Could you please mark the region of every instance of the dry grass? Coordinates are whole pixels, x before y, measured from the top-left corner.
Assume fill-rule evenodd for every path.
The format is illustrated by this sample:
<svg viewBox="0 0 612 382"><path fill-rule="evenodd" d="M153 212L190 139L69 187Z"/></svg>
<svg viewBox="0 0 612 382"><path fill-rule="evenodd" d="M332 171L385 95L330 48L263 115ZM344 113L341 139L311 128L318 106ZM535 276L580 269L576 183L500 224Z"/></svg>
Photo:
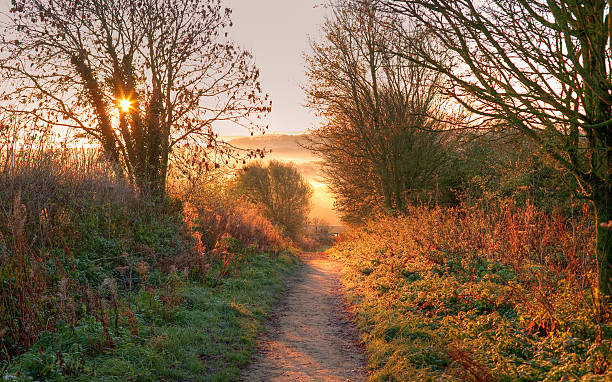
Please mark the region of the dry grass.
<svg viewBox="0 0 612 382"><path fill-rule="evenodd" d="M193 373L193 364L199 364L197 375L239 375L238 365L248 360L262 315L281 292L283 278L295 268L293 256L279 253L288 243L271 223L253 206L212 187L189 182L188 193L154 204L108 166L97 150L61 149L45 140L46 134L38 135L16 123L0 127L0 320L0 374L46 380L91 380L93 375L123 375L137 379L153 375L181 380ZM247 319L225 307L246 298L253 310ZM177 326L194 338L187 344L176 332ZM159 361L161 354L173 359L171 368ZM231 282L237 286L227 292L221 286ZM183 317L193 315L197 325ZM215 184L225 188L226 178ZM180 352L178 361L169 353ZM203 315L211 316L212 320L200 320ZM149 338L157 349L147 346ZM153 328L165 336L156 336ZM151 368L154 359L158 368Z"/></svg>
<svg viewBox="0 0 612 382"><path fill-rule="evenodd" d="M73 324L81 314L75 307L84 304L88 310L101 302L97 294L81 293L89 287L80 280L74 280L70 274L76 267L72 250L82 238L83 229L90 228L110 238L126 227L117 227L115 223L126 222L120 217L128 215L137 203L137 197L128 184L117 177L104 163L98 152L90 150L53 149L44 136L22 129L17 122L11 124L2 124L0 154L0 277L0 325L5 329L0 336L0 354L6 359L32 345L43 330L53 330L59 320ZM118 217L104 216L96 221L91 221L97 212Z"/></svg>
<svg viewBox="0 0 612 382"><path fill-rule="evenodd" d="M457 208L411 208L406 216L399 218L381 217L344 235L343 240L331 251L348 263L345 278L370 355L370 365L374 370L371 380L490 380L562 380L567 377L600 380L610 369L612 358L610 347L611 328L609 307L594 292L597 278L593 258L594 235L589 205L576 206L571 219L539 213L531 204L519 209L510 201Z"/></svg>

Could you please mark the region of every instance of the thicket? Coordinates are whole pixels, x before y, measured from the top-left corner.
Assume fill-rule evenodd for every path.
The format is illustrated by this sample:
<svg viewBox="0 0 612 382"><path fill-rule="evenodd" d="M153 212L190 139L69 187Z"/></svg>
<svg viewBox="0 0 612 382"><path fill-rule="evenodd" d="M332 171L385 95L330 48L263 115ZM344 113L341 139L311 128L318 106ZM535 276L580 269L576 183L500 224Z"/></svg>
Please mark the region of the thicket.
<svg viewBox="0 0 612 382"><path fill-rule="evenodd" d="M282 279L292 268L291 255L281 254L290 244L253 204L225 197L211 185L205 189L202 181L196 189L188 189L178 178L172 183L175 187L164 202L138 191L109 167L103 155L96 150L58 148L47 144L32 132L3 124L3 144L0 148L0 321L0 374L27 380L69 380L97 376L100 358L121 354L129 359L115 359L132 365L123 371L106 367L106 371L152 380L179 375L181 368L194 368L191 358L201 356L198 372L192 370L199 379L229 370L236 379L236 364L247 362L260 321L282 288ZM167 328L183 325L188 333L191 323L181 319L196 314L216 315L213 321L192 328L193 333L210 333L212 342L222 341L228 333L219 332L221 326L228 324L237 340L226 343L241 356L232 356L226 348L213 349L209 358L201 348L189 348L195 353L173 366L161 366L168 355L165 346L181 347L181 340ZM135 357L126 353L144 351L153 346L159 353ZM155 345L148 342L162 340L157 336L160 331L174 340ZM200 293L219 303L209 309ZM141 369L136 366L152 360L159 365ZM231 307L232 301L244 301L246 308ZM246 281L244 277L259 281L261 286ZM236 286L226 291L229 282Z"/></svg>
<svg viewBox="0 0 612 382"><path fill-rule="evenodd" d="M541 212L529 202L520 207L511 199L486 198L469 206L449 207L411 207L404 217L378 217L360 228L349 231L330 252L347 262L344 277L349 297L355 307L356 321L368 349L372 381L441 380L503 381L608 380L612 365L612 324L609 305L598 292L591 207L586 202L570 206L571 217Z"/></svg>
<svg viewBox="0 0 612 382"><path fill-rule="evenodd" d="M455 120L455 125L464 128L500 128L507 131L516 131L528 136L537 147L555 159L556 164L571 173L579 185L576 191L593 204L598 256L599 287L603 294L612 298L612 231L608 229L612 214L612 158L610 154L612 131L609 127L612 114L612 87L607 85L612 74L610 66L602 64L610 60L612 31L609 26L611 8L605 0L583 1L579 2L563 0L554 2L539 0L508 2L504 0L477 2L470 0L384 0L380 1L356 0L356 4L366 4L372 9L381 9L403 19L394 28L394 33L405 37L407 49L402 49L398 54L430 69L442 77L440 93L449 98L449 104L462 105L468 112L468 118ZM427 38L412 38L414 31Z"/></svg>
<svg viewBox="0 0 612 382"><path fill-rule="evenodd" d="M455 149L449 154L451 158L447 167L438 179L437 199L432 193L423 195L419 202L429 205L457 206L463 203L470 205L480 201L510 199L517 205L524 206L529 203L546 213L559 213L565 216L571 216L571 205L586 200L576 193L578 186L572 175L558 166L550 156L540 150L530 139L519 133L503 131L472 132L461 131L454 133L458 142Z"/></svg>
<svg viewBox="0 0 612 382"><path fill-rule="evenodd" d="M256 162L248 165L236 176L236 191L246 199L261 207L266 217L279 226L283 233L297 241L305 234L304 230L307 224L311 205L312 187L303 177L295 165L291 163L284 163L277 161L271 161L266 165L260 162Z"/></svg>
<svg viewBox="0 0 612 382"><path fill-rule="evenodd" d="M337 196L336 207L345 221L356 225L332 251L348 263L346 277L370 356L373 380L608 380L610 375L610 315L611 201L609 140L610 88L597 85L610 75L593 61L607 55L609 10L603 0L579 5L573 2L503 1L477 2L456 0L338 0L329 2L331 11L307 57L308 105L326 118L326 123L312 132L311 149L323 159L324 172Z"/></svg>
<svg viewBox="0 0 612 382"><path fill-rule="evenodd" d="M442 75L415 57L432 37L419 30L406 30L404 34L398 32L407 20L371 1L338 0L330 2L331 14L321 28L322 38L311 43L311 51L307 56L307 73L309 82L306 88L309 108L326 117L326 122L309 133L307 147L322 160L322 173L335 197L335 208L348 224L358 224L368 220L372 213L383 210L397 215L406 213L409 205L456 205L465 200L475 201L484 197L512 197L519 203L531 202L550 211L562 197L564 204L571 204L572 193L580 189L575 181L532 136L508 127L505 122L493 118L469 125L470 129L461 129L475 117L448 99L444 88L447 84ZM450 58L438 50L432 40L429 53L446 66Z"/></svg>

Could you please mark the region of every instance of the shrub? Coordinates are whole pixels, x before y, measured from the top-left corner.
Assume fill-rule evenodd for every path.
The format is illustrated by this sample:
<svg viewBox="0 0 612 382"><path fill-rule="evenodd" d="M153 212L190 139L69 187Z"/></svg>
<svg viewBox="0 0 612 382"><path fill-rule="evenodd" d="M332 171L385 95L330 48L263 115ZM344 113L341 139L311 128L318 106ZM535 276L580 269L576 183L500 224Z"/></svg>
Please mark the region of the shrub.
<svg viewBox="0 0 612 382"><path fill-rule="evenodd" d="M130 182L105 165L104 159L94 150L58 149L32 139L22 140L17 144L0 147L0 317L0 374L43 380L84 379L100 371L91 366L111 355L135 349L156 338L152 328L168 328L181 321L192 307L182 296L187 285L200 287L204 296L221 293L222 285L237 276L237 282L245 282L240 273L258 263L280 280L281 273L271 267L288 263L291 256L265 256L261 251L277 253L288 244L269 220L253 205L221 190L227 190L227 180L221 176L215 184L220 190L194 183L188 193L152 203L150 197L136 192ZM139 362L145 364L150 356L161 360L157 351L143 355L139 349ZM257 327L245 325L245 332L254 337ZM150 376L151 370L122 370ZM196 309L200 315L211 306L204 303ZM213 326L231 317L226 315L209 325ZM231 359L217 361L235 367ZM186 321L181 323L187 331L193 325ZM251 287L250 292L272 293ZM219 298L228 299L235 297L228 293Z"/></svg>
<svg viewBox="0 0 612 382"><path fill-rule="evenodd" d="M86 316L94 317L106 330L109 325L118 325L120 295L136 290L146 281L138 272L139 263L152 269L186 248L188 243L181 241L181 217L170 203L151 204L148 198L138 194L127 180L117 175L96 150L56 148L42 140L20 136L20 132L14 130L7 144L0 148L0 287L0 370L6 361L35 343L43 332L54 332L63 326L74 327ZM101 348L111 345L110 339Z"/></svg>
<svg viewBox="0 0 612 382"><path fill-rule="evenodd" d="M612 329L609 306L597 296L590 208L586 205L575 208L573 220L542 213L529 204L522 209L508 201L498 204L487 203L470 207L440 208L411 207L404 218L378 217L363 227L346 232L332 253L347 262L345 278L350 297L357 310L357 320L370 354L370 365L374 370L370 380L407 380L447 378L451 380L561 380L568 378L603 379L610 370Z"/></svg>
<svg viewBox="0 0 612 382"><path fill-rule="evenodd" d="M307 223L312 193L312 188L302 176L294 164L271 161L266 167L261 163L255 163L245 167L244 171L237 176L238 188L242 195L253 203L261 207L265 214L271 221L280 226L284 233L296 241L302 233Z"/></svg>
<svg viewBox="0 0 612 382"><path fill-rule="evenodd" d="M41 331L53 329L64 313L56 308L63 303L61 284L65 287L63 292L68 293L66 284L59 283L71 278L83 284L96 283L109 276L121 253L121 238L131 225L130 214L137 202L137 197L130 187L99 161L95 152L83 150L53 150L42 145L20 150L1 150L0 155L4 168L0 175L0 205L4 207L0 219L0 273L3 277L0 287L0 322L7 330L0 339L5 356L34 343Z"/></svg>
<svg viewBox="0 0 612 382"><path fill-rule="evenodd" d="M255 249L259 251L278 253L289 244L287 240L264 214L260 208L234 192L229 176L220 170L191 174L189 182L182 182L179 177L171 179L171 194L175 197L184 201L183 208L183 216L185 229L193 242L195 251L190 256L203 259L209 256L215 257L215 248L219 247L225 238L230 237L238 240L243 247ZM177 260L186 264L195 261L200 261L192 259Z"/></svg>

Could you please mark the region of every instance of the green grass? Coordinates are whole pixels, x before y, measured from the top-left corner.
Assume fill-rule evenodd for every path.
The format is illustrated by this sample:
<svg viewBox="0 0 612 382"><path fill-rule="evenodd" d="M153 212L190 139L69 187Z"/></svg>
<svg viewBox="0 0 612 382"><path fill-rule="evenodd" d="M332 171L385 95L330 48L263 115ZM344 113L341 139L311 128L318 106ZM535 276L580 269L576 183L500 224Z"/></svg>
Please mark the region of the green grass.
<svg viewBox="0 0 612 382"><path fill-rule="evenodd" d="M142 290L132 301L132 310L137 320L138 336L124 325L117 329L111 328L110 333L114 347L101 351L94 346L104 338L102 323L92 318L84 318L76 328L66 327L54 333L45 333L37 344L15 362L4 380L95 381L151 381L170 380L193 381L232 381L240 379L240 369L248 363L264 320L281 294L286 278L297 269L298 260L287 251L277 256L252 254L244 258L233 275L208 285L183 280L183 286L179 288L182 303L167 320L160 319L159 315L149 311L159 297L155 292Z"/></svg>

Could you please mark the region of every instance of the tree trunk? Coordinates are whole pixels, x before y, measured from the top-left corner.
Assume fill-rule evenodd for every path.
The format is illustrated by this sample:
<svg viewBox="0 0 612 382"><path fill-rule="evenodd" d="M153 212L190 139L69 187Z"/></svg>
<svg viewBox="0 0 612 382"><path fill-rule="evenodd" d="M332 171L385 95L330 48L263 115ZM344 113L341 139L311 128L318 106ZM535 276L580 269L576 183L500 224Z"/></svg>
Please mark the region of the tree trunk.
<svg viewBox="0 0 612 382"><path fill-rule="evenodd" d="M582 16L583 25L578 24L577 32L580 43L580 53L583 63L584 71L590 75L590 81L584 80L583 86L584 94L584 107L588 121L593 125L603 124L607 127L587 129L587 135L592 151L591 163L593 199L597 228L597 264L599 276L599 288L602 295L612 296L612 228L608 223L612 218L612 127L606 125L612 118L612 99L609 86L609 72L606 65L607 59L606 47L609 35L608 22L605 15L606 1L600 0L591 2L582 6L577 5L573 12Z"/></svg>
<svg viewBox="0 0 612 382"><path fill-rule="evenodd" d="M594 201L596 217L597 231L597 256L599 276L599 288L601 293L607 296L612 296L612 225L608 224L612 218L612 189L608 184L599 188L594 195Z"/></svg>

